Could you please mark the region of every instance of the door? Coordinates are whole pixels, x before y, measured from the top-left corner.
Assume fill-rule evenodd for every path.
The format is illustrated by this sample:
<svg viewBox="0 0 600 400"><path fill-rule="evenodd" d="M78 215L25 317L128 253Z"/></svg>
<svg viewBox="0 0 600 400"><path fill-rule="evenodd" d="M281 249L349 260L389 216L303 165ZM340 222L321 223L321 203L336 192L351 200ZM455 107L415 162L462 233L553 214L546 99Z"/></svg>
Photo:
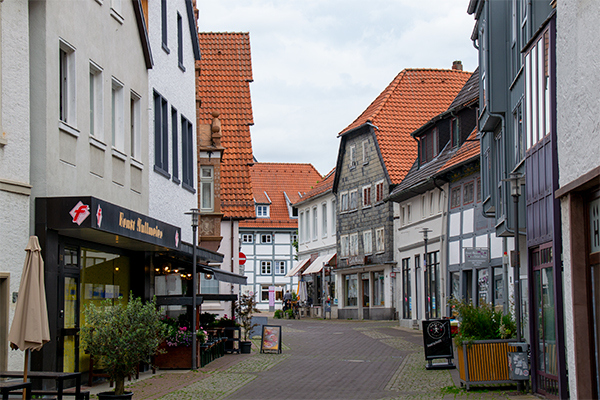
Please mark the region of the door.
<svg viewBox="0 0 600 400"><path fill-rule="evenodd" d="M363 307L368 308L370 305L370 288L369 273L363 273L362 276L362 283L363 303Z"/></svg>
<svg viewBox="0 0 600 400"><path fill-rule="evenodd" d="M80 302L79 249L74 246L65 246L63 250L63 272L61 280L59 281L62 286L59 290L59 340L57 363L58 371L71 372L75 372L79 371L79 336L80 320L79 316L80 306Z"/></svg>

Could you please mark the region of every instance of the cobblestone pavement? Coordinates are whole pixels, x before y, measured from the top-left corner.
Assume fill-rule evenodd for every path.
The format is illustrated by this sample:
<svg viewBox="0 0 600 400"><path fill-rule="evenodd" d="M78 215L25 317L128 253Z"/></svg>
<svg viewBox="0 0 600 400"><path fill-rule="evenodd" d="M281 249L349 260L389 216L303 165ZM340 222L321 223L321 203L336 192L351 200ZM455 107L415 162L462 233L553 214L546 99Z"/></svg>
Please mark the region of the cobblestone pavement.
<svg viewBox="0 0 600 400"><path fill-rule="evenodd" d="M426 370L423 352L421 332L397 327L399 323L392 321L359 321L307 319L299 320L276 320L270 319L268 323L282 326L283 354L261 354L259 350L260 342L254 338L252 355L228 355L214 361L198 371L159 372L156 376L130 384L127 390L133 390L135 400L155 400L208 399L212 400L327 399L393 400L398 399L438 399L442 400L459 399L536 399L536 396L516 394L515 387L508 386L503 389L472 389L468 392L458 387L458 372L454 370Z"/></svg>

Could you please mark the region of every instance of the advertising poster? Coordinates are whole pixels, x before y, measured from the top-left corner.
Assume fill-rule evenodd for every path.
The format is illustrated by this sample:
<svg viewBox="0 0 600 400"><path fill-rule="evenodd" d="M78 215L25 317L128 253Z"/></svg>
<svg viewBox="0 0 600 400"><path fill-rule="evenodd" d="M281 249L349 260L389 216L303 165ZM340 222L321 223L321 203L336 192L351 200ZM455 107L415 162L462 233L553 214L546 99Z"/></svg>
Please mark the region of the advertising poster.
<svg viewBox="0 0 600 400"><path fill-rule="evenodd" d="M281 353L281 326L263 325L262 330L261 349L261 353Z"/></svg>

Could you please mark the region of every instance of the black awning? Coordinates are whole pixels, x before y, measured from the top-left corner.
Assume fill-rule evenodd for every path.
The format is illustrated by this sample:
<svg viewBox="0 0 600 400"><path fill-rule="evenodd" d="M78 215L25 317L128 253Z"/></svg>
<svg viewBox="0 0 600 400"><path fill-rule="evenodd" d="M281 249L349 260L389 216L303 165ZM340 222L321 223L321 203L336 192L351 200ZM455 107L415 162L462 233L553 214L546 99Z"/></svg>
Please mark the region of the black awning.
<svg viewBox="0 0 600 400"><path fill-rule="evenodd" d="M241 275L219 269L220 268L205 266L200 266L204 273L210 273L214 275L214 278L220 281L227 282L235 284L246 284L247 278L246 276Z"/></svg>

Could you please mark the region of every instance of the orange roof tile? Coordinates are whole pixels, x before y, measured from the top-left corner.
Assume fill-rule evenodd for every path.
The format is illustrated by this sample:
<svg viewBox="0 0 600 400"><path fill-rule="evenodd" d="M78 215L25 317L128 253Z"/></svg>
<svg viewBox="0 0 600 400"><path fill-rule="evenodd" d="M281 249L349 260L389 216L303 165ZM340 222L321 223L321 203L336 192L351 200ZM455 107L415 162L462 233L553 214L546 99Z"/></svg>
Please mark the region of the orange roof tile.
<svg viewBox="0 0 600 400"><path fill-rule="evenodd" d="M478 136L477 128L475 128L466 140L462 145L456 152L453 157L449 159L443 167L441 167L438 173L447 172L453 167L463 163L479 157L480 153L480 142Z"/></svg>
<svg viewBox="0 0 600 400"><path fill-rule="evenodd" d="M470 76L470 72L454 70L430 69L406 69L401 71L382 93L377 97L357 119L341 132L340 136L369 122L376 126L375 132L384 163L391 180L391 184L399 184L410 169L417 155L417 143L410 134L433 117L446 110Z"/></svg>
<svg viewBox="0 0 600 400"><path fill-rule="evenodd" d="M300 193L305 193L312 189L322 178L316 169L310 164L274 163L255 163L251 168L251 173L254 195L255 199L265 199L265 192L270 200L269 218L259 218L240 222L240 227L251 228L297 228L298 219L290 217L286 195L292 204L297 202L300 198Z"/></svg>
<svg viewBox="0 0 600 400"><path fill-rule="evenodd" d="M215 111L220 113L219 119L222 125L221 145L225 148L221 168L221 210L226 218L255 218L255 211L250 173L250 166L253 162L252 144L249 126L254 124L249 84L252 80L252 70L249 33L199 33L198 35L202 56L201 60L196 62L197 78L196 95L200 105L197 111L197 124L210 124L212 120L211 112Z"/></svg>

